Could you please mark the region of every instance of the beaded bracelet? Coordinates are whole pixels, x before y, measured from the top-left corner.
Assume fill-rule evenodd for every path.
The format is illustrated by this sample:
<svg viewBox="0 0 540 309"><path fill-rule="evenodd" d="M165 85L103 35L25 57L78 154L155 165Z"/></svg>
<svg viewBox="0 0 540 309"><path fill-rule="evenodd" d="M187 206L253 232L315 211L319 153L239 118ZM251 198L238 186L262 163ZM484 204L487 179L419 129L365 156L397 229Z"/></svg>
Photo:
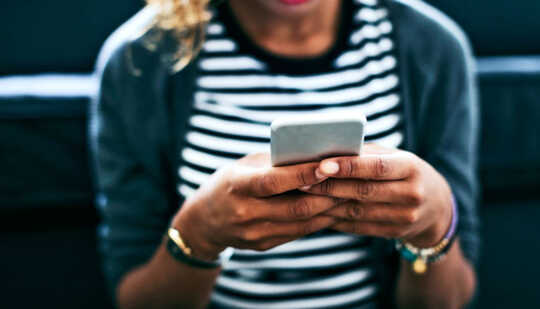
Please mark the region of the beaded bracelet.
<svg viewBox="0 0 540 309"><path fill-rule="evenodd" d="M452 194L452 221L449 229L441 241L435 246L428 248L418 248L409 243L396 239L395 244L396 249L404 259L412 263L413 271L418 274L424 274L427 270L427 265L439 261L444 257L445 257L452 245L455 238L458 219L458 207Z"/></svg>

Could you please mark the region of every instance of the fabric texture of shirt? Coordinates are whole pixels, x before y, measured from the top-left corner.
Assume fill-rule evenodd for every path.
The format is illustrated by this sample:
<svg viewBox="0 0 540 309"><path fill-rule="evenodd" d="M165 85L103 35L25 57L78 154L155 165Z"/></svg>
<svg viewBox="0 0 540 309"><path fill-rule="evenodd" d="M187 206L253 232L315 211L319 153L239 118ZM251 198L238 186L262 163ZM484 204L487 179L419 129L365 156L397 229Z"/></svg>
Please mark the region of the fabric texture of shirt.
<svg viewBox="0 0 540 309"><path fill-rule="evenodd" d="M100 92L93 105L90 131L96 174L98 192L97 205L103 215L103 223L99 233L104 261L104 268L112 291L127 272L149 260L159 245L172 216L178 210L183 198L178 192L178 182L182 183L183 154L189 147L189 133L196 133L197 116L209 117L199 112L198 99L208 99L201 86L206 75L199 70L209 49L221 47L216 43L210 43L198 59L178 73L171 75L169 63L162 61L160 50L149 50L144 37L133 38L133 34L138 33L150 22L155 13L146 8L116 31L106 43L98 61L97 73L101 80ZM451 187L459 208L459 229L460 243L466 258L475 264L478 254L479 243L476 209L476 145L478 124L476 95L471 54L466 38L456 25L439 12L424 3L413 0L390 1L360 0L367 8L380 6L385 9L389 19L391 50L388 55L395 55L395 70L398 86L396 95L403 108L395 116L403 120L401 147L415 153L436 168L446 179ZM399 260L390 241L374 238L369 246L374 258L381 262L374 266L381 301L391 305ZM353 61L362 55L357 48L356 53L351 53L348 61ZM349 40L362 43L362 33L355 37L353 32ZM365 18L377 18L379 14L363 13ZM208 31L218 31L219 26L215 26ZM305 93L310 89L302 89L297 93ZM336 54L346 54L345 49ZM164 37L163 46L168 45Z"/></svg>

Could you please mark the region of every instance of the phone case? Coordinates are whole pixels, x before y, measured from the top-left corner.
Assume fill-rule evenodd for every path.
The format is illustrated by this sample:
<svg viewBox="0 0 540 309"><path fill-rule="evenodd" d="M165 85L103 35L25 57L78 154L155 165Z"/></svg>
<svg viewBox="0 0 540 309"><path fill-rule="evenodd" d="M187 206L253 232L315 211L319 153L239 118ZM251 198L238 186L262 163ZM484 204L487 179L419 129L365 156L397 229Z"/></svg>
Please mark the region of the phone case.
<svg viewBox="0 0 540 309"><path fill-rule="evenodd" d="M272 122L271 131L271 160L273 166L278 166L316 161L333 156L360 155L364 139L364 128L367 122L363 115L322 114L321 115L291 118L289 117L278 119Z"/></svg>

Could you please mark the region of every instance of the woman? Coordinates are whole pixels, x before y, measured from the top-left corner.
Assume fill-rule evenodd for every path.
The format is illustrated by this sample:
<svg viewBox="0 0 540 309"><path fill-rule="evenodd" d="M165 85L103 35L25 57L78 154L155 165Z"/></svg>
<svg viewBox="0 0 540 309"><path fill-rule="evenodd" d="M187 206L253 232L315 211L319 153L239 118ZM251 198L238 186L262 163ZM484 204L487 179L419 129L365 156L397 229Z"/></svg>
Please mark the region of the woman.
<svg viewBox="0 0 540 309"><path fill-rule="evenodd" d="M464 37L452 22L425 4L412 0L228 0L207 8L207 1L154 0L108 41L100 60L101 88L94 110L92 133L100 194L97 202L104 216L101 238L106 272L117 304L122 308L198 308L203 306L249 308L339 308L344 307L459 308L470 302L475 289L475 270L478 242L476 231L474 161L477 129L475 91L471 74L471 57ZM268 160L269 122L280 116L331 112L363 113L368 117L367 144L361 156L330 158L317 162L272 168ZM232 256L224 257L228 247L235 248ZM129 39L142 31L140 38Z"/></svg>

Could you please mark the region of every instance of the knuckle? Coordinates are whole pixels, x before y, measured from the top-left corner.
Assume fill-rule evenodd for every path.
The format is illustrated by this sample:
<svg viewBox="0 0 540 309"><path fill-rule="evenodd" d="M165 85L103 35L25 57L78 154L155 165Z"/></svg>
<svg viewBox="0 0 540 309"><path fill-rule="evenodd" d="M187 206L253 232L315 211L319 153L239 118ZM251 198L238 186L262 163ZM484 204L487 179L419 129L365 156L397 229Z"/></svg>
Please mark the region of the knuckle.
<svg viewBox="0 0 540 309"><path fill-rule="evenodd" d="M355 220L363 218L364 212L364 208L359 205L353 204L351 204L346 207L347 216L350 220L351 219Z"/></svg>
<svg viewBox="0 0 540 309"><path fill-rule="evenodd" d="M302 219L310 216L310 203L305 198L301 198L296 201L296 202L292 203L289 209L291 217L297 219Z"/></svg>
<svg viewBox="0 0 540 309"><path fill-rule="evenodd" d="M409 203L415 206L417 206L423 203L425 199L424 188L422 185L418 184L414 184L409 191L408 194Z"/></svg>
<svg viewBox="0 0 540 309"><path fill-rule="evenodd" d="M266 174L261 177L260 176L259 185L260 191L264 194L272 194L278 191L279 185L277 178L275 176L268 174Z"/></svg>
<svg viewBox="0 0 540 309"><path fill-rule="evenodd" d="M304 170L298 170L297 172L296 170L296 175L297 181L300 186L303 186L312 184L312 182L310 182L310 178Z"/></svg>
<svg viewBox="0 0 540 309"><path fill-rule="evenodd" d="M389 163L387 159L379 156L374 162L374 168L373 166L374 173L376 178L383 178L387 176L390 172L390 168Z"/></svg>
<svg viewBox="0 0 540 309"><path fill-rule="evenodd" d="M248 208L243 206L236 206L238 207L234 208L234 212L233 216L234 220L233 221L238 223L242 223L248 221L249 221Z"/></svg>
<svg viewBox="0 0 540 309"><path fill-rule="evenodd" d="M375 188L375 184L373 182L367 181L358 181L355 185L355 191L358 198L361 201L368 199L374 192Z"/></svg>
<svg viewBox="0 0 540 309"><path fill-rule="evenodd" d="M333 190L334 185L333 181L329 179L325 181L320 184L320 192L323 194L329 194L334 191Z"/></svg>
<svg viewBox="0 0 540 309"><path fill-rule="evenodd" d="M301 231L302 235L308 235L314 232L315 230L315 225L310 221L306 221L308 222L303 223L301 227Z"/></svg>
<svg viewBox="0 0 540 309"><path fill-rule="evenodd" d="M413 224L417 222L419 217L418 211L416 210L411 210L407 212L404 217L404 223L409 224Z"/></svg>
<svg viewBox="0 0 540 309"><path fill-rule="evenodd" d="M260 239L260 234L258 231L254 230L246 229L242 234L242 239L245 241L251 242L256 241Z"/></svg>
<svg viewBox="0 0 540 309"><path fill-rule="evenodd" d="M241 188L239 184L230 180L228 180L226 184L227 188L227 193L231 195L236 195L240 193L241 192Z"/></svg>
<svg viewBox="0 0 540 309"><path fill-rule="evenodd" d="M344 160L343 164L339 164L344 167L343 169L343 173L345 177L353 177L356 173L356 165L354 161L352 160Z"/></svg>
<svg viewBox="0 0 540 309"><path fill-rule="evenodd" d="M229 172L225 172L227 173L224 173L222 178L222 182L226 189L227 194L234 195L238 194L241 190L240 182L239 184L238 182L233 180L234 178L233 174Z"/></svg>

